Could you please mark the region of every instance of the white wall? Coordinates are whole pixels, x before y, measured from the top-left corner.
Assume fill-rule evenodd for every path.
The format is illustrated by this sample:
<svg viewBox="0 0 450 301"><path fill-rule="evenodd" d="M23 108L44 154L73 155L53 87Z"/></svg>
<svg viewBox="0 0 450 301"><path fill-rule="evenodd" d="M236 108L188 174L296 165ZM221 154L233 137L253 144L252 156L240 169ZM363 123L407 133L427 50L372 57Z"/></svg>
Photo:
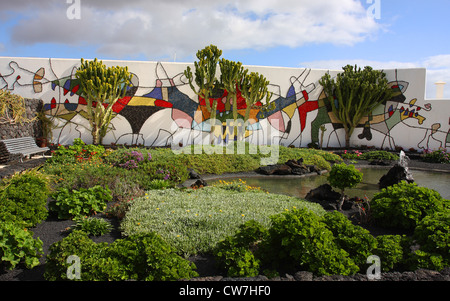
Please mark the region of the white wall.
<svg viewBox="0 0 450 301"><path fill-rule="evenodd" d="M103 143L131 144L136 143L155 146L169 145L181 141L185 144L200 141L201 136L208 137L208 127L202 127L208 120L208 116L203 114L197 97L190 88L183 73L189 64L193 69L193 64L179 63L166 63L131 61L105 61L106 65L128 66L129 70L135 75L133 83L135 87L132 94L120 101L127 105L116 110L117 114L111 124L111 130L104 139ZM263 74L271 83L270 90L274 93L271 100L277 104L278 110L267 116L257 118L251 122L248 141L261 144L280 143L287 146L305 147L312 141L319 142L320 136L319 126L324 124L327 130L324 136L324 147L345 147L344 131L332 124L325 108L321 108L323 90L318 81L325 72L335 75L338 71L252 66L246 66L249 70ZM402 102L391 101L375 110L374 119L369 128L357 128L350 141L353 146L365 145L393 149L398 146L408 149L436 149L440 147L450 147L449 119L450 115L450 100L425 100L425 69L384 70L392 85L399 85L402 90ZM73 93L64 88L74 88L76 81L74 73L81 61L69 59L26 58L1 57L0 62L0 86L24 97L42 99L46 105L47 113L59 127L54 132L53 143L70 144L74 138L81 138L88 143L92 141L87 119L83 117L85 106L80 98L80 91Z"/></svg>

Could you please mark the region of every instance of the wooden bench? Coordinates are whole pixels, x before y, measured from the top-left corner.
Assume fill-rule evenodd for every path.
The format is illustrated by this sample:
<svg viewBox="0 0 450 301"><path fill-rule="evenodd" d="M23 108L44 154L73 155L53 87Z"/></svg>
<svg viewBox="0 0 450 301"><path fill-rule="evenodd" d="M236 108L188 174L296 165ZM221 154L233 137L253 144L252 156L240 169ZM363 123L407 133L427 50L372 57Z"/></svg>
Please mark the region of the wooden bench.
<svg viewBox="0 0 450 301"><path fill-rule="evenodd" d="M33 137L23 137L21 138L16 138L12 139L0 140L0 144L2 144L1 156L8 161L15 157L20 156L20 162L23 162L23 157L28 156L31 158L32 155L42 153L43 157L45 152L50 149L47 147L38 147Z"/></svg>

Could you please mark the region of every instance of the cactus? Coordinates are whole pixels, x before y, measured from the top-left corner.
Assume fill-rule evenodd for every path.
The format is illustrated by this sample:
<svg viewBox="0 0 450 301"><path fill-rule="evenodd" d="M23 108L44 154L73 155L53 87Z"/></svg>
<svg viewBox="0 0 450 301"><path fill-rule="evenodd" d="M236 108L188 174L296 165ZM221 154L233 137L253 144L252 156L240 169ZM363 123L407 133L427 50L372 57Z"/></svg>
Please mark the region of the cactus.
<svg viewBox="0 0 450 301"><path fill-rule="evenodd" d="M238 92L241 88L240 86L242 78L246 76L248 70L244 69L241 62L235 62L223 59L219 63L221 72L220 81L224 89L226 89L228 93L227 96L227 106L232 99L233 113L233 118L235 122L238 118L237 103L237 96ZM235 127L235 132L237 130Z"/></svg>
<svg viewBox="0 0 450 301"><path fill-rule="evenodd" d="M217 107L217 100L213 101L212 107L210 107L210 98L213 93L213 89L218 85L218 81L216 77L216 71L219 59L223 52L214 45L210 45L199 51L197 53L198 62L194 62L195 72L195 80L189 65L184 73L189 82L191 88L199 97L204 99L207 109L211 114L210 118L212 122L211 132L214 132ZM194 87L193 81L198 87Z"/></svg>
<svg viewBox="0 0 450 301"><path fill-rule="evenodd" d="M113 115L112 107L119 99L124 97L130 84L132 76L127 67L106 67L103 62L96 59L93 61L87 61L81 58L81 65L76 72L76 76L80 81L80 85L84 96L87 102L87 113L91 128L91 132L93 139L93 144L101 144L103 138L106 134Z"/></svg>
<svg viewBox="0 0 450 301"><path fill-rule="evenodd" d="M268 87L269 83L264 76L256 72L252 72L249 74L247 74L242 78L240 86L241 86L241 92L246 101L246 111L245 113L244 122L248 121L250 114L251 108L255 107L256 103L266 98L266 103L259 107L262 110L270 110L274 103L269 103L272 93L268 91Z"/></svg>
<svg viewBox="0 0 450 301"><path fill-rule="evenodd" d="M336 79L332 79L329 73L326 74L318 81L323 87L335 117L342 123L345 130L345 139L347 149L350 145L350 138L355 129L359 124L363 117L370 115L373 110L379 105L384 103L392 97L392 90L388 85L385 72L374 70L371 67L367 66L362 70L356 66L347 65L343 68L344 72L337 75Z"/></svg>

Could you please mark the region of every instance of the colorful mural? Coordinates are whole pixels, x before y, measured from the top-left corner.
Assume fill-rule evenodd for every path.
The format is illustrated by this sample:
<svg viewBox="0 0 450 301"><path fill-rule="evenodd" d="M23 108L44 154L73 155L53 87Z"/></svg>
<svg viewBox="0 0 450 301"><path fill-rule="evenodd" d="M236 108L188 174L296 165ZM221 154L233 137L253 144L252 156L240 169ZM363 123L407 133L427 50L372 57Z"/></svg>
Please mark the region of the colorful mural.
<svg viewBox="0 0 450 301"><path fill-rule="evenodd" d="M148 146L166 146L176 144L184 145L208 141L211 129L210 116L204 100L197 97L190 88L183 72L189 64L172 63L103 61L107 65L126 65L133 74L133 81L124 98L120 99L113 107L114 115L108 132L103 141L106 144L140 144ZM250 119L245 129L245 140L251 143L262 145L277 143L287 146L304 147L311 143L323 143L323 147L343 147L345 143L342 125L332 114L330 105L318 81L325 72L336 75L339 71L288 68L246 67L251 71L257 71L269 78L274 106L270 111L261 111L257 106L251 110ZM436 149L440 147L450 147L449 113L450 101L424 101L425 69L384 70L395 93L392 99L381 105L369 116L363 119L351 140L352 145L363 145L393 149L397 147L421 149ZM43 99L45 112L57 126L53 133L53 143L69 144L77 137L89 143L91 139L86 113L86 104L79 83L74 74L79 64L79 60L16 58L0 58L0 87L27 98ZM227 91L218 90L213 97L218 100L217 117L218 130L214 133L217 143L228 142L235 138L230 122L232 118L232 104L226 101ZM237 112L243 118L246 106L244 98L238 93Z"/></svg>

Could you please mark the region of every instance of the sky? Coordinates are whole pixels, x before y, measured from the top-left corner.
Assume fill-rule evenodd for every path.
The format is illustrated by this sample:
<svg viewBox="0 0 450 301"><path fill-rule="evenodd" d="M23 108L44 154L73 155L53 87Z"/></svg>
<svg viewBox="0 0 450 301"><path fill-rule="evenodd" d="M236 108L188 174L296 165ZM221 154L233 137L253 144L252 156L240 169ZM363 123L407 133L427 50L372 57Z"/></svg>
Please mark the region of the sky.
<svg viewBox="0 0 450 301"><path fill-rule="evenodd" d="M435 81L447 82L443 97L450 100L450 1L446 0L275 0L50 0L2 0L0 15L0 56L9 57L77 58L112 60L195 62L197 50L212 44L223 50L222 57L248 65L328 69L341 70L344 65L372 66L377 69L408 68L427 68L426 98L436 98Z"/></svg>

